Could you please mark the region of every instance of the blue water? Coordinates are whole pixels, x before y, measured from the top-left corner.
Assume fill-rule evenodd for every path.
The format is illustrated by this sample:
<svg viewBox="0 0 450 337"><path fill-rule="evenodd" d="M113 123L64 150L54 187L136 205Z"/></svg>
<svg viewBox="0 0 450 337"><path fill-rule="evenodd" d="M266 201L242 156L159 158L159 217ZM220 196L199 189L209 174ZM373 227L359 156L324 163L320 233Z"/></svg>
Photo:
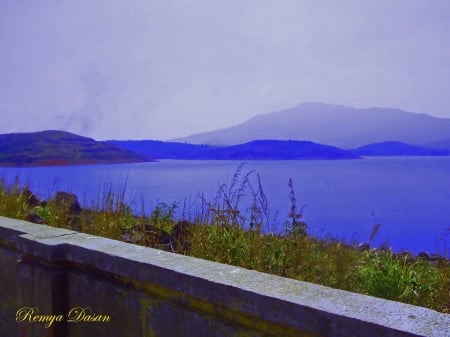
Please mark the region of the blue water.
<svg viewBox="0 0 450 337"><path fill-rule="evenodd" d="M359 160L325 161L248 161L243 168L243 173L253 170L259 173L264 191L267 196L272 220L279 225L275 230L282 230L290 205L288 182L292 177L298 206L303 208L303 215L311 233L323 237L333 237L350 242L367 242L375 222L381 223L381 230L372 245L379 245L385 242L396 251L407 250L417 252L424 251L450 255L450 157L377 157ZM212 200L216 194L220 183L230 184L234 173L240 162L232 161L194 161L164 160L156 163L20 168L0 168L0 175L11 181L16 175L42 198L47 198L59 189L77 194L85 207L101 199L110 188L114 191L125 190L127 199L136 211L150 213L159 202L172 203L177 201L179 211L189 215L198 203L198 194L203 193L207 199ZM254 184L257 175L252 175Z"/></svg>

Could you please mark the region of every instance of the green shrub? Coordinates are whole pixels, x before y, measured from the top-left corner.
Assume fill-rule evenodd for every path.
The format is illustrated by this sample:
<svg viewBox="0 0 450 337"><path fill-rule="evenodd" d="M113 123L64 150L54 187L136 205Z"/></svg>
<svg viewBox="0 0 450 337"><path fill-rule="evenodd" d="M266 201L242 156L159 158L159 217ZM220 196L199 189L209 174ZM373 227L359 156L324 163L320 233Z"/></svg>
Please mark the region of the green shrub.
<svg viewBox="0 0 450 337"><path fill-rule="evenodd" d="M397 257L388 251L368 252L359 252L356 248L331 239L319 239L308 235L307 225L303 220L303 209L297 206L292 180L288 183L291 206L285 222L287 228L283 236L268 232L271 225L268 205L258 174L256 188L252 183L252 170L244 175L241 164L235 173L230 184L221 184L213 202L201 197L199 208L189 211L193 216L194 223L186 227L189 232L179 250L184 255L187 251L192 256L333 287L423 306L450 314L450 261L443 260L433 264L422 259L412 260ZM114 239L121 239L125 231L136 238L134 242L150 247L167 249L161 241L170 237L175 224L177 204L159 203L148 217L134 215L130 206L124 202L125 189L116 194L111 189L89 208L82 209L80 214L73 215L63 207L57 207L53 201L30 208L31 193L27 188L21 187L18 178L10 186L0 179L0 215L22 219L26 219L32 212L53 226L73 229ZM378 234L380 226L376 221L370 241ZM242 205L244 201L250 203L247 208ZM243 214L244 209L249 210L249 215Z"/></svg>
<svg viewBox="0 0 450 337"><path fill-rule="evenodd" d="M360 288L362 292L370 295L419 305L430 306L435 301L438 290L437 269L424 260L420 259L413 262L408 262L406 256L403 259L395 258L391 252L379 252L372 254L366 252L358 271L360 279Z"/></svg>

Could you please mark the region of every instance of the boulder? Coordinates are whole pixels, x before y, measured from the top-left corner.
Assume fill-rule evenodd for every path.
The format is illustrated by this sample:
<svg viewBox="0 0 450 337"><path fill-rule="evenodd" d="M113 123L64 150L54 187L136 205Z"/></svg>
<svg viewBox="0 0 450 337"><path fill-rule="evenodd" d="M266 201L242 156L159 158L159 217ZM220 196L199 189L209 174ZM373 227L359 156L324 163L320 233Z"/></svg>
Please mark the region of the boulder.
<svg viewBox="0 0 450 337"><path fill-rule="evenodd" d="M28 215L27 213L25 220L33 223L40 224L46 224L46 220L37 214L35 213L29 213Z"/></svg>
<svg viewBox="0 0 450 337"><path fill-rule="evenodd" d="M27 188L23 190L22 194L26 201L26 204L28 208L33 208L41 204L40 200Z"/></svg>
<svg viewBox="0 0 450 337"><path fill-rule="evenodd" d="M428 255L426 252L421 252L416 256L419 258L421 258L427 261L431 260L430 259L429 253Z"/></svg>
<svg viewBox="0 0 450 337"><path fill-rule="evenodd" d="M71 193L64 192L58 191L56 194L54 201L55 201L55 207L58 209L63 209L68 210L70 214L78 214L81 212L81 208L76 195Z"/></svg>
<svg viewBox="0 0 450 337"><path fill-rule="evenodd" d="M176 223L172 230L172 236L176 241L176 248L177 252L185 254L189 252L191 246L192 232L191 234L193 223L183 220Z"/></svg>
<svg viewBox="0 0 450 337"><path fill-rule="evenodd" d="M370 245L367 243L360 243L358 246L358 251L362 252L367 251L371 250L370 249Z"/></svg>

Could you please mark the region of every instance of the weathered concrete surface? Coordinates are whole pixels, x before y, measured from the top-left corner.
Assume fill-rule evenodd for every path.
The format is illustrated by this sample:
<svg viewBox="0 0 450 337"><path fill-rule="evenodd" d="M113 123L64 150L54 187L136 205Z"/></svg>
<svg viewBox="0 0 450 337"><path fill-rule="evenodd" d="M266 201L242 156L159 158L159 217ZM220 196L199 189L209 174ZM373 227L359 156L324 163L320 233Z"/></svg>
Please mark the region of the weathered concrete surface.
<svg viewBox="0 0 450 337"><path fill-rule="evenodd" d="M4 290L0 304L0 336L174 336L365 336L429 336L450 337L450 316L423 308L338 290L161 251L79 233L0 217L0 289ZM17 311L24 307L35 307L47 320L51 314L58 318L46 329L45 322L16 321ZM78 312L78 318L104 319L102 322L69 322Z"/></svg>

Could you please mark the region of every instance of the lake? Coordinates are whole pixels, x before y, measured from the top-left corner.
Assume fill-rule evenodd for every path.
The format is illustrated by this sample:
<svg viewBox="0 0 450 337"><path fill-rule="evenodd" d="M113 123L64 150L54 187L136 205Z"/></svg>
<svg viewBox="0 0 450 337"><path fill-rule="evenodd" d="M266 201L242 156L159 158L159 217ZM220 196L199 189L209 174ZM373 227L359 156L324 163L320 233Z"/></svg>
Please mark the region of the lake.
<svg viewBox="0 0 450 337"><path fill-rule="evenodd" d="M450 255L450 157L373 157L360 160L247 161L242 169L242 175L253 170L260 175L262 186L269 202L270 217L278 227L271 230L282 230L290 205L288 181L292 178L298 207L303 207L303 215L311 234L323 237L333 237L350 242L368 242L372 229L377 222L381 224L380 231L374 242L374 246L385 242L396 251L408 250L417 253L423 251ZM200 161L162 160L156 163L139 163L135 164L16 168L0 168L0 175L11 182L16 175L42 198L47 198L59 189L77 194L82 204L88 206L100 199L110 188L115 192L125 190L127 200L138 213L143 209L148 215L159 202L178 203L180 213L183 208L188 216L201 192L209 201L214 198L220 184L226 183L230 185L233 176L241 161ZM256 174L252 174L253 187L257 187ZM241 205L244 210L247 203Z"/></svg>

